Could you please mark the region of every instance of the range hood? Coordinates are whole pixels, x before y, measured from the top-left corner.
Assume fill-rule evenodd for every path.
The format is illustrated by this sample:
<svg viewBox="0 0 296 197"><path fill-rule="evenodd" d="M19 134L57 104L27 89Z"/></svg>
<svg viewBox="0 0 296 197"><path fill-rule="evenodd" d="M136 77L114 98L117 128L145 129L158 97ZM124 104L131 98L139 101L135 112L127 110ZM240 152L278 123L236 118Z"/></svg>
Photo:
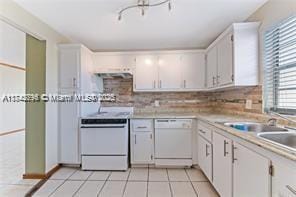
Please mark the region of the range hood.
<svg viewBox="0 0 296 197"><path fill-rule="evenodd" d="M124 78L132 78L132 70L131 68L127 68L123 67L124 68L105 68L97 69L96 72L97 75L103 78L113 78L117 77Z"/></svg>

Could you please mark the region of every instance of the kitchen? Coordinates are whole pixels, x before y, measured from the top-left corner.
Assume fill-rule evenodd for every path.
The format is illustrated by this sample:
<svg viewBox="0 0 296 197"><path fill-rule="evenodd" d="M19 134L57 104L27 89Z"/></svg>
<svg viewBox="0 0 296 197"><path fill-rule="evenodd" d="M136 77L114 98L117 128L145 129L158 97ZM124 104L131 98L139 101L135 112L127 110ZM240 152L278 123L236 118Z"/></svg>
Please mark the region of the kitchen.
<svg viewBox="0 0 296 197"><path fill-rule="evenodd" d="M54 103L49 100L45 104L45 129L32 133L26 124L26 136L39 140L37 132L44 133L44 144L26 143L26 155L30 155L33 149L43 149L38 155L44 159L40 161L32 156L25 164L24 180L36 179L41 180L26 192L25 196L153 196L250 197L285 197L296 196L296 163L295 83L295 21L296 5L293 0L209 1L189 1L167 0L162 1L132 0L124 2L76 1L45 1L41 3L35 1L5 0L6 11L0 12L1 22L16 26L21 30L36 36L40 30L27 22L31 20L40 26L46 25L53 29L38 34L40 38L49 37L46 41L46 76L42 79L46 84L45 94L52 95L100 97L101 100L61 102ZM86 23L90 17L95 18L102 28ZM7 196L14 194L2 187L0 182L0 194ZM31 14L25 17L14 15L17 10ZM2 56L0 60L1 65L10 61L9 56ZM56 31L70 39L61 42ZM77 10L85 15L77 16ZM3 29L3 41L7 35ZM27 75L31 71L27 63ZM51 13L58 7L56 15ZM19 22L25 22L23 28ZM157 28L163 31L151 31Z"/></svg>

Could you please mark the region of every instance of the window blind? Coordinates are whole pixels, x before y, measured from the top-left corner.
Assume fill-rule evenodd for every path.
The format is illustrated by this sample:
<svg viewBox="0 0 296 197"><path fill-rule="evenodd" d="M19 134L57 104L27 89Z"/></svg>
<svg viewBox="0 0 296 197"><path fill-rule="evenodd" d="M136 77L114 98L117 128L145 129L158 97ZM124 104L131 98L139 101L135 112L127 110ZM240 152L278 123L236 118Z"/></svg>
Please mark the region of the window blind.
<svg viewBox="0 0 296 197"><path fill-rule="evenodd" d="M264 103L266 111L273 111L281 113L296 114L296 16L292 16L266 32L265 37L265 47L264 90Z"/></svg>

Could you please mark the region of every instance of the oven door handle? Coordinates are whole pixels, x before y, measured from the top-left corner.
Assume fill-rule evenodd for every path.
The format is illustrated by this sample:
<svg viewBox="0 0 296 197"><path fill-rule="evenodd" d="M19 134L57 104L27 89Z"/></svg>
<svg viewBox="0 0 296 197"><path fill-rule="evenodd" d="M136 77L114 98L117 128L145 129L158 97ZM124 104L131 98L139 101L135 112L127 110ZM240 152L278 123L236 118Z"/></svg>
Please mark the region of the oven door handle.
<svg viewBox="0 0 296 197"><path fill-rule="evenodd" d="M81 126L81 128L125 128L125 126Z"/></svg>

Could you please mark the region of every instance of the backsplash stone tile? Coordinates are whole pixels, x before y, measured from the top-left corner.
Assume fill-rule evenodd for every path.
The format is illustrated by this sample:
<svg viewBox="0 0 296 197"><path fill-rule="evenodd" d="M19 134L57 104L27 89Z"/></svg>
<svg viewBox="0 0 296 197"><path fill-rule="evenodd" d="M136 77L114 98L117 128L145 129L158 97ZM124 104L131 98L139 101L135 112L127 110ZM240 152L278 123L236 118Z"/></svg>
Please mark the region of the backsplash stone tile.
<svg viewBox="0 0 296 197"><path fill-rule="evenodd" d="M152 92L132 92L133 84L132 79L114 78L112 79L104 79L104 89L105 93L113 93L116 97L116 102L106 102L102 103L102 106L125 106L134 107L136 111L145 112L207 112L212 111L229 113L233 111L243 113L249 113L262 114L262 93L261 86L238 88L230 90L226 90L215 92L158 92L160 93ZM252 109L245 109L246 99L252 100ZM155 101L159 101L159 107L155 106Z"/></svg>

